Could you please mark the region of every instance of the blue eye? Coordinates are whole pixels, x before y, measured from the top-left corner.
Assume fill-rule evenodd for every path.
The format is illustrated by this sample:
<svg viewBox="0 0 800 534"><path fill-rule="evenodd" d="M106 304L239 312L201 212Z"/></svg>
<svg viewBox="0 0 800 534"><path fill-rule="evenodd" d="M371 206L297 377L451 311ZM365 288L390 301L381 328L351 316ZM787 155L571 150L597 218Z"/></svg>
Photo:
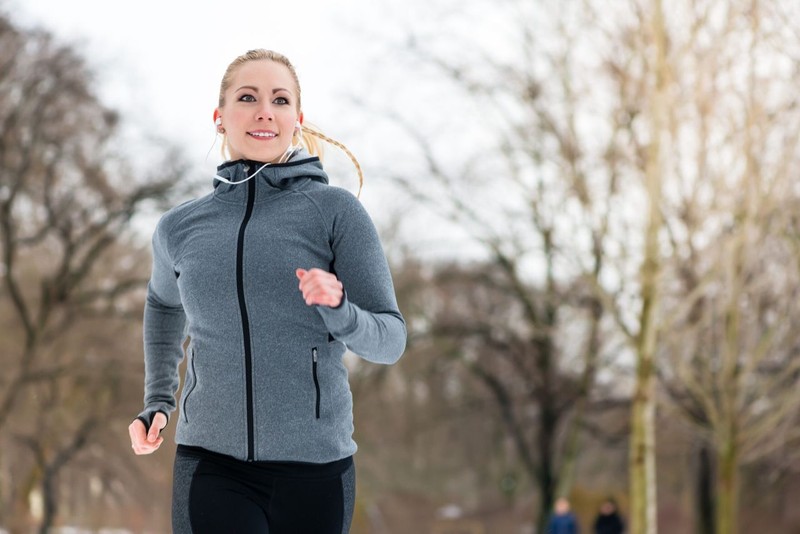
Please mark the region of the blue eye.
<svg viewBox="0 0 800 534"><path fill-rule="evenodd" d="M287 98L283 97L277 97L273 102L273 103L281 105L287 105L289 104L289 100Z"/></svg>
<svg viewBox="0 0 800 534"><path fill-rule="evenodd" d="M245 94L241 96L240 95L239 101L248 102L254 102L256 101L254 96L249 94Z"/></svg>

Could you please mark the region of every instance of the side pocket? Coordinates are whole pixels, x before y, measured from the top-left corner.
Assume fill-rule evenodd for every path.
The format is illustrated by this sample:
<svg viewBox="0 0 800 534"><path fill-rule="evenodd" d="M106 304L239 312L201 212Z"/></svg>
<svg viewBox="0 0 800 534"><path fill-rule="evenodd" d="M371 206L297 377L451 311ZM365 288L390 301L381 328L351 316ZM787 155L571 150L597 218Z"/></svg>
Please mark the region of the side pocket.
<svg viewBox="0 0 800 534"><path fill-rule="evenodd" d="M317 347L312 347L312 369L313 379L315 387L316 392L315 413L316 419L320 419L320 407L321 399L320 386L318 376L318 351Z"/></svg>
<svg viewBox="0 0 800 534"><path fill-rule="evenodd" d="M195 365L195 352L193 347L191 350L191 356L189 364L190 374L192 380L188 390L183 396L183 405L181 410L184 420L184 421L188 423L188 417L186 409L188 399L191 394L194 390L197 384L197 381Z"/></svg>

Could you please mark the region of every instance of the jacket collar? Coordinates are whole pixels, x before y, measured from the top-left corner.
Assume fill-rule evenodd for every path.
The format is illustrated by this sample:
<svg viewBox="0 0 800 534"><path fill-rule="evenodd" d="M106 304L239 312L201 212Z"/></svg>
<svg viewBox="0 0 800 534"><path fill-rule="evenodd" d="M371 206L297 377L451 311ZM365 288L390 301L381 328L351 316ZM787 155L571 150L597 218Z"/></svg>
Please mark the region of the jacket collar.
<svg viewBox="0 0 800 534"><path fill-rule="evenodd" d="M305 149L301 149L288 162L276 164L270 164L262 168L257 175L245 182L237 184L228 184L217 179L213 179L214 195L219 199L230 202L242 203L246 202L250 182L254 182L256 196L255 201L259 202L289 189L292 189L310 180L328 184L328 178L318 157L310 155ZM264 165L264 162L243 159L222 163L217 169L217 174L222 177L234 182L241 182Z"/></svg>

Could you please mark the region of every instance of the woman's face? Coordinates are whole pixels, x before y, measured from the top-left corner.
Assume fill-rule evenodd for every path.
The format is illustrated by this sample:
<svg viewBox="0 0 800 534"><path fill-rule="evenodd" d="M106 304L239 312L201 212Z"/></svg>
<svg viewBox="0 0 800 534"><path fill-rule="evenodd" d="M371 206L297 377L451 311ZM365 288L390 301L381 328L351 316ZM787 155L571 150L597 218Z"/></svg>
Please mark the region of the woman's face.
<svg viewBox="0 0 800 534"><path fill-rule="evenodd" d="M286 66L270 60L256 60L246 62L235 71L230 85L225 92L224 106L220 110L222 125L226 133L228 146L232 160L245 159L267 162L275 162L280 158L291 144L297 121L302 119L297 109L297 90L293 77Z"/></svg>

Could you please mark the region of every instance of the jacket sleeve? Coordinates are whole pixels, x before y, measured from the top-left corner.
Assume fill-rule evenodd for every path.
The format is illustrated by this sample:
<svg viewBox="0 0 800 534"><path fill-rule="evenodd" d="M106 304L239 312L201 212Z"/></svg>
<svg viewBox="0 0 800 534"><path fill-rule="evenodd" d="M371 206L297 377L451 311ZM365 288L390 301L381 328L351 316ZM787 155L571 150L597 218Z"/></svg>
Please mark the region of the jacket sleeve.
<svg viewBox="0 0 800 534"><path fill-rule="evenodd" d="M168 417L176 408L175 395L179 385L178 367L183 358L183 347L186 319L177 284L177 277L167 247L165 221L163 216L154 233L152 242L153 254L152 274L148 285L144 311L143 332L145 368L144 409L138 417L148 427L155 413L160 411Z"/></svg>
<svg viewBox="0 0 800 534"><path fill-rule="evenodd" d="M371 362L387 364L395 363L406 349L406 326L397 304L391 274L375 227L366 211L358 200L349 193L344 191L342 206L333 218L331 244L334 255L333 270L343 285L346 294L338 307L316 306L330 333L335 339L344 343L351 351Z"/></svg>

